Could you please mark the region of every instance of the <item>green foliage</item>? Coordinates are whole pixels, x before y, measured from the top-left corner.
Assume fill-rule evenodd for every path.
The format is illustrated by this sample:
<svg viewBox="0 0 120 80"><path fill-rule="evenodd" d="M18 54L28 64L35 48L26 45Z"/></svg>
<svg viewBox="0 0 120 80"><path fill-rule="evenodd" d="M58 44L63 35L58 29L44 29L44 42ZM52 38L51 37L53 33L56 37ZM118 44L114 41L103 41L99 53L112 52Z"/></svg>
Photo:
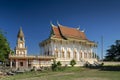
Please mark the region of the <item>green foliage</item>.
<svg viewBox="0 0 120 80"><path fill-rule="evenodd" d="M73 68L74 66L76 63L76 62L74 59L70 61L70 64Z"/></svg>
<svg viewBox="0 0 120 80"><path fill-rule="evenodd" d="M53 60L52 69L53 71L57 71L57 64L55 60Z"/></svg>
<svg viewBox="0 0 120 80"><path fill-rule="evenodd" d="M119 80L120 78L120 71L104 71L97 69L94 70L92 69L77 67L68 67L67 69L61 72L57 71L59 72L45 71L40 72L42 71L30 72L26 72L22 74L18 74L13 76L9 76L1 77L0 80Z"/></svg>
<svg viewBox="0 0 120 80"><path fill-rule="evenodd" d="M116 40L115 44L111 45L110 47L107 51L107 53L104 60L107 61L120 61L120 40Z"/></svg>
<svg viewBox="0 0 120 80"><path fill-rule="evenodd" d="M57 64L57 69L61 71L62 69L61 65L62 65L60 61L58 61Z"/></svg>
<svg viewBox="0 0 120 80"><path fill-rule="evenodd" d="M55 71L62 70L61 65L62 65L60 61L56 62L54 59L52 66L52 70Z"/></svg>
<svg viewBox="0 0 120 80"><path fill-rule="evenodd" d="M60 61L58 61L57 64L57 66L61 67L61 65L62 65Z"/></svg>
<svg viewBox="0 0 120 80"><path fill-rule="evenodd" d="M11 50L10 49L9 44L7 40L2 31L0 31L0 60L1 62L5 62L6 60L7 58L8 60L8 56Z"/></svg>

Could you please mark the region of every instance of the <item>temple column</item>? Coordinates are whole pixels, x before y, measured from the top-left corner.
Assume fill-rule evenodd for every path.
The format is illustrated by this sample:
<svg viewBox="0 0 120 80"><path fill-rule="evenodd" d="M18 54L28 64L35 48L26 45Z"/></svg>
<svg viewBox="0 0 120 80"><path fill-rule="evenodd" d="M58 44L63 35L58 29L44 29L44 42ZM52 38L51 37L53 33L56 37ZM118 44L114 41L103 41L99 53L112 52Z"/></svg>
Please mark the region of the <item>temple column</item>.
<svg viewBox="0 0 120 80"><path fill-rule="evenodd" d="M58 58L60 59L61 58L60 49L58 52Z"/></svg>
<svg viewBox="0 0 120 80"><path fill-rule="evenodd" d="M10 59L10 68L12 68L12 59Z"/></svg>
<svg viewBox="0 0 120 80"><path fill-rule="evenodd" d="M26 68L28 68L28 59L26 59Z"/></svg>
<svg viewBox="0 0 120 80"><path fill-rule="evenodd" d="M86 57L88 60L89 57L89 53L87 51L86 53Z"/></svg>
<svg viewBox="0 0 120 80"><path fill-rule="evenodd" d="M94 60L94 50L91 46L92 57Z"/></svg>
<svg viewBox="0 0 120 80"><path fill-rule="evenodd" d="M18 60L16 58L15 62L16 60L16 68L18 68Z"/></svg>
<svg viewBox="0 0 120 80"><path fill-rule="evenodd" d="M73 59L74 59L74 52L75 51L71 50L70 58Z"/></svg>
<svg viewBox="0 0 120 80"><path fill-rule="evenodd" d="M90 57L92 60L92 54L90 50Z"/></svg>
<svg viewBox="0 0 120 80"><path fill-rule="evenodd" d="M78 50L77 52L77 56L76 54L77 60L78 62L80 58L80 56Z"/></svg>
<svg viewBox="0 0 120 80"><path fill-rule="evenodd" d="M94 58L96 58L95 47L94 48L94 52L93 50L94 54Z"/></svg>
<svg viewBox="0 0 120 80"><path fill-rule="evenodd" d="M64 53L65 61L67 58L67 53L66 55L67 50L65 49Z"/></svg>
<svg viewBox="0 0 120 80"><path fill-rule="evenodd" d="M96 51L96 60L97 58L97 47L95 47Z"/></svg>
<svg viewBox="0 0 120 80"><path fill-rule="evenodd" d="M84 53L82 50L82 59L84 59L85 58Z"/></svg>

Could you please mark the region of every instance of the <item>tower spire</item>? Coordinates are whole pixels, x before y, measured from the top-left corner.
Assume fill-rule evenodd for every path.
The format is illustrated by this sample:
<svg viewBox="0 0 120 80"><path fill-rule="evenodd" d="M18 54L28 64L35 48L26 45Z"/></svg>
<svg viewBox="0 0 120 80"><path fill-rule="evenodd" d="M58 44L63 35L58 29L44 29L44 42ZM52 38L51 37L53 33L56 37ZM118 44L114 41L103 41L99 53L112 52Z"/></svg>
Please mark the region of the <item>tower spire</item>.
<svg viewBox="0 0 120 80"><path fill-rule="evenodd" d="M15 49L15 53L18 55L22 56L26 56L27 54L27 48L25 47L25 43L24 34L22 30L22 28L21 26L18 32L17 39L17 44Z"/></svg>
<svg viewBox="0 0 120 80"><path fill-rule="evenodd" d="M24 36L24 34L22 30L22 27L20 27L17 37L19 38L23 38Z"/></svg>
<svg viewBox="0 0 120 80"><path fill-rule="evenodd" d="M20 27L17 37L18 37L18 40L23 41L24 41L24 34L22 30L22 27Z"/></svg>

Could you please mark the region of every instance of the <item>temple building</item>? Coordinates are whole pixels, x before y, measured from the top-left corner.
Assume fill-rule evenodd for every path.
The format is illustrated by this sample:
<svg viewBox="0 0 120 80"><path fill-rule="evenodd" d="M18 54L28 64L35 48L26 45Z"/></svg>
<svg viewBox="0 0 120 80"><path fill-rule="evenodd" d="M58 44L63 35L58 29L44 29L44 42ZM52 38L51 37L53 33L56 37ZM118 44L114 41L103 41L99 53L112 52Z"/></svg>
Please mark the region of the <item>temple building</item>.
<svg viewBox="0 0 120 80"><path fill-rule="evenodd" d="M64 67L64 65L69 65L71 60L73 59L76 60L77 63L76 66L82 66L86 63L84 62L94 63L94 61L97 61L96 55L97 53L97 44L95 42L88 40L84 32L85 31L83 31L78 28L72 28L65 26L62 25L58 23L58 25L56 26L52 24L51 25L51 32L49 38L39 43L41 44L39 44L41 51L41 55L44 56L54 56L56 60L56 61L60 61Z"/></svg>
<svg viewBox="0 0 120 80"><path fill-rule="evenodd" d="M40 51L40 54L42 55L36 56L28 55L27 50L25 43L25 37L21 27L19 31L18 32L17 37L17 41L16 46L14 52L14 54L10 54L9 56L10 62L10 67L13 68L17 68L15 69L22 68L30 68L37 67L35 68L44 67L51 66L51 65L53 62L53 60L60 61L62 64L62 66L68 65L69 66L71 60L73 59L75 60L77 64L74 66L82 66L87 62L91 63L92 64L97 61L96 55L97 53L97 44L95 42L91 41L88 39L87 38L84 32L85 31L80 30L80 28L72 28L65 26L59 24L56 26L52 24L51 25L51 30L49 38L39 43L41 53Z"/></svg>
<svg viewBox="0 0 120 80"><path fill-rule="evenodd" d="M25 42L24 34L21 27L20 29L17 36L17 43L14 51L15 53L16 54L11 54L9 55L10 63L10 67L13 68L17 68L15 69L20 68L31 68L35 67L38 68L42 66L50 66L52 61L54 58L55 57L49 56L32 56L27 54L27 49L25 43Z"/></svg>

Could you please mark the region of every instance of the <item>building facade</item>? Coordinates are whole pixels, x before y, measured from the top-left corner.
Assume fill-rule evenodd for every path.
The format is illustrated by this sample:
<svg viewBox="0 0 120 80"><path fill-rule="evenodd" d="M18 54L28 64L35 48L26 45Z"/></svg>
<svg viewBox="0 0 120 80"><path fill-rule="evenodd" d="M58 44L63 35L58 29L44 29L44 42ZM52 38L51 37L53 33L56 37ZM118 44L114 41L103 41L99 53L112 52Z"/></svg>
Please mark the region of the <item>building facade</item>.
<svg viewBox="0 0 120 80"><path fill-rule="evenodd" d="M25 41L24 34L22 30L22 28L20 28L20 29L17 36L17 41L16 45L15 50L14 49L15 54L11 54L9 55L10 63L10 67L13 68L17 68L15 69L21 68L26 69L27 68L31 68L35 67L38 68L42 66L50 66L52 61L54 58L55 57L49 56L36 56L28 55L27 53L27 49L25 45Z"/></svg>
<svg viewBox="0 0 120 80"><path fill-rule="evenodd" d="M58 26L56 26L52 24L51 25L51 30L50 37L47 39L43 41L39 44L40 46L41 52L42 54L40 55L47 56L54 56L56 59L56 61L60 61L64 67L64 65L69 65L71 60L73 59L76 60L77 63L76 66L83 66L86 62L93 63L95 62L93 61L97 61L96 57L97 49L97 44L95 42L88 40L84 32L85 31L82 31L78 28L72 28L68 27L58 24Z"/></svg>
<svg viewBox="0 0 120 80"><path fill-rule="evenodd" d="M95 42L88 40L84 32L85 31L82 31L78 28L72 28L58 24L58 26L51 24L51 32L49 38L43 41L39 44L41 52L39 53L42 55L36 56L28 55L27 50L25 43L25 37L21 27L17 35L17 41L15 49L15 54L11 54L9 55L10 63L10 67L13 68L31 68L35 67L37 68L42 67L51 66L51 63L52 65L54 58L56 61L60 61L62 64L62 66L67 65L69 66L71 60L74 59L76 62L77 63L76 66L82 66L87 62L91 63L91 64L97 61L96 55L97 53L97 44Z"/></svg>

